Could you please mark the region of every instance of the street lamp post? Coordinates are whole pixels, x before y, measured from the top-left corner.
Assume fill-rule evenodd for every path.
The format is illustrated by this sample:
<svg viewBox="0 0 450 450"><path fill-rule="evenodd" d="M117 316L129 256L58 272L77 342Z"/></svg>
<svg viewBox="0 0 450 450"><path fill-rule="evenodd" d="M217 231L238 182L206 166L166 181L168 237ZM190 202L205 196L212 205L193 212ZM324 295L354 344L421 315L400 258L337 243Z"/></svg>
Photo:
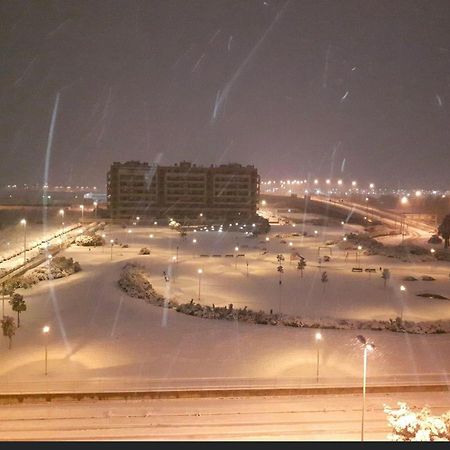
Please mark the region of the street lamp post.
<svg viewBox="0 0 450 450"><path fill-rule="evenodd" d="M403 299L402 297L400 298L401 304L401 321L403 321L403 312L404 310ZM400 286L400 291L403 292L407 291L406 290L406 287L403 285Z"/></svg>
<svg viewBox="0 0 450 450"><path fill-rule="evenodd" d="M48 368L48 362L47 364L48 356L48 336L50 329L50 327L46 325L46 326L43 327L42 331L44 335L45 354L45 375L49 374L48 373L47 366Z"/></svg>
<svg viewBox="0 0 450 450"><path fill-rule="evenodd" d="M235 270L237 267L237 252L239 251L239 247L236 246L234 249L235 251Z"/></svg>
<svg viewBox="0 0 450 450"><path fill-rule="evenodd" d="M93 203L95 214L95 219L97 219L97 210L98 202L94 201Z"/></svg>
<svg viewBox="0 0 450 450"><path fill-rule="evenodd" d="M365 408L366 410L365 402L366 386L367 364L367 354L375 349L375 344L369 343L365 337L361 335L358 335L357 338L363 346L364 353L363 354L363 399L362 410L361 433L361 441L364 441L364 428Z"/></svg>
<svg viewBox="0 0 450 450"><path fill-rule="evenodd" d="M355 253L356 259L356 263L359 267L359 251L363 250L362 249L362 246L360 245L359 244Z"/></svg>
<svg viewBox="0 0 450 450"><path fill-rule="evenodd" d="M80 205L81 213L81 221L83 221L84 217L84 205Z"/></svg>
<svg viewBox="0 0 450 450"><path fill-rule="evenodd" d="M197 243L197 239L195 238L193 238L192 243L195 244ZM194 257L194 247L193 245L192 253L192 257Z"/></svg>
<svg viewBox="0 0 450 450"><path fill-rule="evenodd" d="M200 267L197 271L198 273L198 301L200 301L200 297L201 281L201 275L203 271Z"/></svg>
<svg viewBox="0 0 450 450"><path fill-rule="evenodd" d="M60 208L59 213L61 217L61 223L62 233L64 233L64 211L65 210L61 209Z"/></svg>
<svg viewBox="0 0 450 450"><path fill-rule="evenodd" d="M176 249L176 263L178 263L178 258L179 250L179 246L177 246Z"/></svg>
<svg viewBox="0 0 450 450"><path fill-rule="evenodd" d="M316 381L318 384L319 378L319 363L320 353L319 355L320 349L320 343L322 339L322 334L319 332L318 331L315 335L316 347L317 352L316 353Z"/></svg>
<svg viewBox="0 0 450 450"><path fill-rule="evenodd" d="M113 256L113 250L114 240L112 239L110 240L111 248L111 255L110 253L111 260L112 262Z"/></svg>
<svg viewBox="0 0 450 450"><path fill-rule="evenodd" d="M20 222L21 226L22 224L24 228L24 264L26 264L26 237L27 239L26 232L26 227L27 223L26 219L22 219Z"/></svg>

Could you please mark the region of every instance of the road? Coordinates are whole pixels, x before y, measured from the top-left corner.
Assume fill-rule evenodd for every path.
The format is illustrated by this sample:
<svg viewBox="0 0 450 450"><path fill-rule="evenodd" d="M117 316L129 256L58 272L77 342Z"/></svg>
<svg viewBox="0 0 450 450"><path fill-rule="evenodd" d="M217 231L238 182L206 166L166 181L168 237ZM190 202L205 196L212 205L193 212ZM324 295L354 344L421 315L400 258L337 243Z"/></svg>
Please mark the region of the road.
<svg viewBox="0 0 450 450"><path fill-rule="evenodd" d="M368 214L367 206L355 203L334 201L324 197L314 196L312 200L333 205L344 209L348 212L353 211L364 216L369 216L373 219L376 219L385 224L394 228L397 228L398 224L403 220L404 224L407 226L409 233L417 236L428 236L436 230L431 226L402 216L402 214L395 213L379 209L372 206L370 208L370 213Z"/></svg>
<svg viewBox="0 0 450 450"><path fill-rule="evenodd" d="M0 410L0 440L232 440L268 441L272 440L337 441L360 441L362 396L355 395L330 395L275 397L218 398L155 400L134 400L66 401L46 403L3 404ZM426 403L434 416L450 410L450 393L418 393L370 394L366 398L365 440L385 441L390 431L382 405L397 406L397 401L405 401L412 407L421 409Z"/></svg>

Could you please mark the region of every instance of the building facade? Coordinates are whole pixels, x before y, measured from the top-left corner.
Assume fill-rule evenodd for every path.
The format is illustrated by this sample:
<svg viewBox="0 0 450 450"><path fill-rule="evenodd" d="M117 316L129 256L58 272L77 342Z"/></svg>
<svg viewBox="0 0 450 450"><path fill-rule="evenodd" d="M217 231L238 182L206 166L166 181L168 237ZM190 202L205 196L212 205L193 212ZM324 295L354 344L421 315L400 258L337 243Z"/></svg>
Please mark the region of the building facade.
<svg viewBox="0 0 450 450"><path fill-rule="evenodd" d="M243 166L237 163L217 166L203 167L187 162L182 162L169 167L133 161L123 163L113 162L107 176L107 192L108 206L111 218L130 219L134 217L171 218L182 220L188 218L197 218L201 213L204 218L250 218L256 215L259 192L260 179L256 169L252 166Z"/></svg>

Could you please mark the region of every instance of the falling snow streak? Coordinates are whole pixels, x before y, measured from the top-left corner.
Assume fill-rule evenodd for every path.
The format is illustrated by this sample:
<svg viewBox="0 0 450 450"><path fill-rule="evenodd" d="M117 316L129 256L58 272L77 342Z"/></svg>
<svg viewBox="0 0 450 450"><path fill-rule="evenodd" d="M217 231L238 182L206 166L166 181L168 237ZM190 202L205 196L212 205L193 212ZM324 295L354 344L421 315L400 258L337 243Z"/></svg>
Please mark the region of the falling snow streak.
<svg viewBox="0 0 450 450"><path fill-rule="evenodd" d="M233 37L231 34L228 40L227 49L228 52L230 52L231 48L231 42L232 44Z"/></svg>
<svg viewBox="0 0 450 450"><path fill-rule="evenodd" d="M341 165L341 173L343 173L345 168L346 158L344 158Z"/></svg>
<svg viewBox="0 0 450 450"><path fill-rule="evenodd" d="M262 44L273 29L276 23L280 20L284 13L291 0L287 0L283 6L278 12L272 22L251 50L247 56L239 66L233 75L230 79L225 85L218 98L217 97L213 113L211 118L211 122L215 122L219 111L222 107L228 96L233 86L242 73L248 65Z"/></svg>
<svg viewBox="0 0 450 450"><path fill-rule="evenodd" d="M231 140L225 149L220 156L216 161L216 165L218 165L222 163L224 159L226 154L227 154L229 150L233 145L234 143L232 138Z"/></svg>
<svg viewBox="0 0 450 450"><path fill-rule="evenodd" d="M110 109L110 107L112 99L112 87L110 86L109 88L108 95L102 114L100 121L102 125L101 124L101 129L96 141L97 145L103 137L106 130L107 124L107 119Z"/></svg>
<svg viewBox="0 0 450 450"><path fill-rule="evenodd" d="M340 100L340 104L341 103L348 97L349 92L348 89Z"/></svg>
<svg viewBox="0 0 450 450"><path fill-rule="evenodd" d="M192 43L189 48L180 55L171 67L173 69L175 69L178 65L181 60L193 49L194 45Z"/></svg>
<svg viewBox="0 0 450 450"><path fill-rule="evenodd" d="M215 39L218 35L220 33L221 29L218 29L213 35L209 41L209 44L212 44Z"/></svg>
<svg viewBox="0 0 450 450"><path fill-rule="evenodd" d="M59 103L60 93L58 92L56 96L53 110L52 115L47 144L45 161L44 182L44 186L48 186L48 179L50 159L51 155L51 151L54 134L54 132Z"/></svg>
<svg viewBox="0 0 450 450"><path fill-rule="evenodd" d="M221 102L220 101L221 93L220 88L217 92L214 106L213 113L211 118L211 122L213 122L216 120L218 111L220 107Z"/></svg>
<svg viewBox="0 0 450 450"><path fill-rule="evenodd" d="M65 27L71 20L71 18L69 18L67 19L61 23L52 31L47 34L45 39L47 39L51 38Z"/></svg>
<svg viewBox="0 0 450 450"><path fill-rule="evenodd" d="M203 53L200 58L199 58L191 71L192 73L196 71L197 68L201 63L205 56L205 53Z"/></svg>
<svg viewBox="0 0 450 450"><path fill-rule="evenodd" d="M436 96L435 96L439 107L442 107L443 103L441 98L440 96L436 94Z"/></svg>
<svg viewBox="0 0 450 450"><path fill-rule="evenodd" d="M39 56L35 56L32 60L27 66L22 74L14 83L14 87L19 87L24 79L28 74L35 63L39 58Z"/></svg>

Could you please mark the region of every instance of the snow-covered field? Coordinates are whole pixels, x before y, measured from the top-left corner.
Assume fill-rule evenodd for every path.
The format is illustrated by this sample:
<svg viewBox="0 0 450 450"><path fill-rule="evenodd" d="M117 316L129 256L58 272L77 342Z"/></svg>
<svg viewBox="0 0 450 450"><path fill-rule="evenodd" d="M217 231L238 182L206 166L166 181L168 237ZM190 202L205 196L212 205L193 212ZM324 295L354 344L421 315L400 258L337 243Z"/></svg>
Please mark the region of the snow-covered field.
<svg viewBox="0 0 450 450"><path fill-rule="evenodd" d="M339 240L344 232L342 226L328 228L307 224L304 229L313 237L285 236L285 245L274 235L304 231L302 226L273 226L267 243L264 236L249 239L242 233L210 231L190 232L184 241L176 231L160 227L134 227L131 233L119 227L106 227L106 242L113 238L129 244L129 248L112 247L108 246L99 248L71 247L62 254L80 262L82 271L65 279L41 282L30 290L23 291L29 308L21 317L21 326L14 337L12 350L8 350L6 337L1 342L0 390L117 389L121 388L196 385L315 384L316 363L315 330L201 319L150 305L124 294L117 285L121 269L127 261L141 262L147 267L154 287L160 294L185 302L198 299L199 275L197 270L202 267L200 296L201 303L269 310L315 318L380 319L393 318L402 313L405 320L450 320L450 301L416 298L419 292L431 292L450 297L449 263L406 263L388 257L358 255L361 267L377 268L377 273L356 273L351 270L356 264L354 253L345 258L345 252L334 246L330 260L318 268L318 246L329 240ZM363 333L375 341L378 349L369 357L368 383L412 381L446 380L450 367L450 335L417 335L369 331ZM361 383L362 352L355 340L356 330L323 330L323 341L320 348L320 383L333 384ZM41 330L47 323L51 328L49 339L49 375L44 377L44 342ZM306 259L307 265L302 279L294 261L289 261L289 251L296 248ZM402 282L404 275L432 275L437 281ZM277 270L276 253L283 253L285 257L281 289ZM378 267L391 269L392 276L385 289ZM151 248L151 256L138 256L139 249L145 246ZM321 275L326 269L329 282L323 287ZM238 258L223 256L234 253L246 255ZM406 285L406 291L400 291L400 284ZM163 270L170 281L164 281ZM262 256L264 246L269 253ZM321 250L322 256L330 251Z"/></svg>

